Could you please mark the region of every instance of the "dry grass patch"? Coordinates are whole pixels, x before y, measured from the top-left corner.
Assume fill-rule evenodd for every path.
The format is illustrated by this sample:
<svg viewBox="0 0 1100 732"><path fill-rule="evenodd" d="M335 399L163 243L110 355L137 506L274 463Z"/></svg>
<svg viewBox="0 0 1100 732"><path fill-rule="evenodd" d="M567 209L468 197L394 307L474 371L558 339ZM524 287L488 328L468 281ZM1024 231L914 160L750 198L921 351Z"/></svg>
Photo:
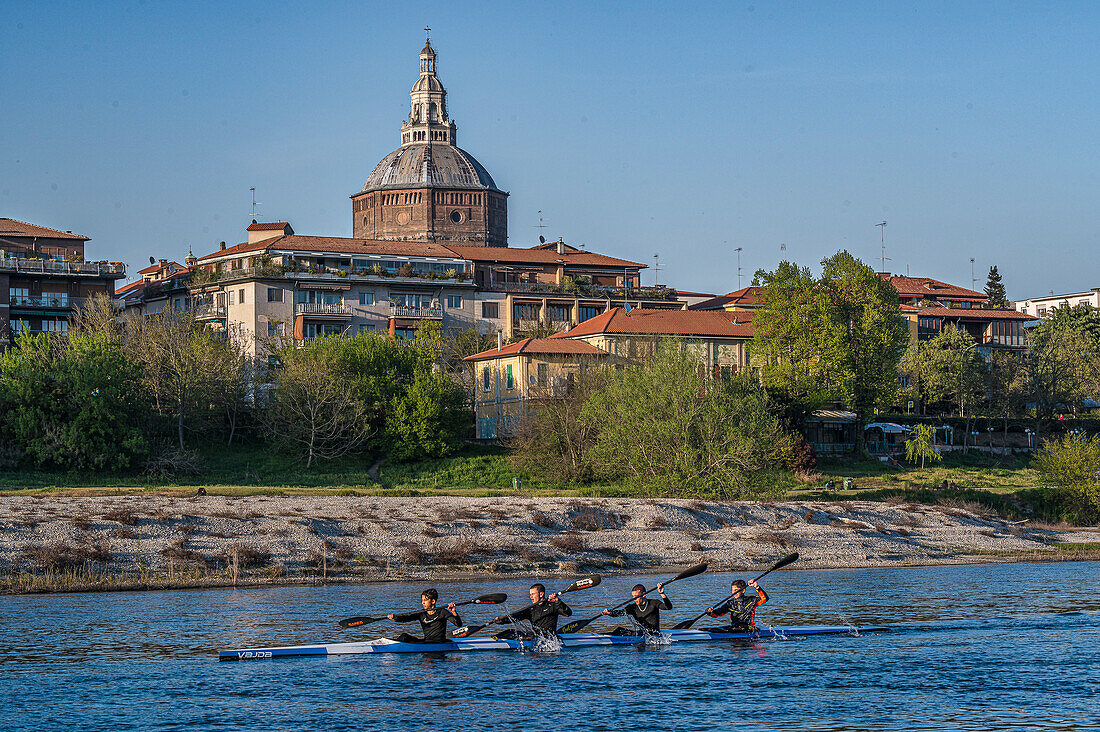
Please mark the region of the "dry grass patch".
<svg viewBox="0 0 1100 732"><path fill-rule="evenodd" d="M110 561L112 555L108 547L101 543L90 543L79 545L62 542L47 545L27 547L23 552L23 559L29 562L37 569L48 571L63 571L79 567L87 563L104 563Z"/></svg>
<svg viewBox="0 0 1100 732"><path fill-rule="evenodd" d="M548 544L562 552L569 554L573 554L583 552L586 547L586 543L583 537L576 534L564 533L552 537L548 540Z"/></svg>
<svg viewBox="0 0 1100 732"><path fill-rule="evenodd" d="M106 520L116 522L126 526L136 526L139 522L139 516L133 511L126 509L115 509L106 513L102 514L102 518Z"/></svg>

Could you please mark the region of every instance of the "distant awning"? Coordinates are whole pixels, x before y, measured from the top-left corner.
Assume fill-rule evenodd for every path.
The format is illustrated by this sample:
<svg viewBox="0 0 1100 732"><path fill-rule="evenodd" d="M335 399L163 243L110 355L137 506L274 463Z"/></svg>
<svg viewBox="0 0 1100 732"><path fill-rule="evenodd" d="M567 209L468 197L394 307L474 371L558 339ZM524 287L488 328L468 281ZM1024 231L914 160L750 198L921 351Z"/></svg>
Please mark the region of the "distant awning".
<svg viewBox="0 0 1100 732"><path fill-rule="evenodd" d="M853 412L841 410L817 410L807 419L825 422L831 422L850 423L856 421L856 416Z"/></svg>
<svg viewBox="0 0 1100 732"><path fill-rule="evenodd" d="M865 426L865 431L874 428L880 429L885 434L903 434L908 432L911 428L895 423L871 423Z"/></svg>
<svg viewBox="0 0 1100 732"><path fill-rule="evenodd" d="M326 283L299 283L299 289L312 290L345 291L350 290L350 284Z"/></svg>

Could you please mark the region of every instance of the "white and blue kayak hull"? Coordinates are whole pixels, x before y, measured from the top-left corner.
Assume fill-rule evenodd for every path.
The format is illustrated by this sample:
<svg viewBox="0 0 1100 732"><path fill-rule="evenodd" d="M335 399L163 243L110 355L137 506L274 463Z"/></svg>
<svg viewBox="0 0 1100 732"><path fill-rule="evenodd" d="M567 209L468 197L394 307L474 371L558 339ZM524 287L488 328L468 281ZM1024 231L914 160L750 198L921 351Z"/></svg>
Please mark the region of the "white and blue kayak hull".
<svg viewBox="0 0 1100 732"><path fill-rule="evenodd" d="M439 644L405 643L383 638L371 641L279 647L225 650L219 651L219 660L262 660L289 657L371 654L378 653L411 653L500 650L536 650L536 642L532 640L495 639L491 637L473 637L448 640ZM748 632L726 632L690 629L663 631L660 637L606 635L593 633L572 633L557 636L563 648L644 644L648 642L673 644L687 642L747 640L833 634L854 634L858 632L887 630L883 627L825 626L805 626L782 628L761 628Z"/></svg>

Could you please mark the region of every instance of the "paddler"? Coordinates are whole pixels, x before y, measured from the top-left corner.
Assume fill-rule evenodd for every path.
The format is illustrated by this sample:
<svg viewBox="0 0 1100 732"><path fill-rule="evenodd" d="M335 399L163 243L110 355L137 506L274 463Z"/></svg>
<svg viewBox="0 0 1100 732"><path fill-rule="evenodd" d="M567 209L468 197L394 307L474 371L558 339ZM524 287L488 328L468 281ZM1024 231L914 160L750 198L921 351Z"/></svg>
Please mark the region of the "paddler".
<svg viewBox="0 0 1100 732"><path fill-rule="evenodd" d="M436 589L431 588L422 592L422 611L398 614L391 613L386 616L389 620L402 623L407 622L419 621L424 634L423 638L418 638L407 633L403 633L397 638L398 642L409 643L446 643L446 626L447 620L451 620L455 626L461 626L461 620L455 611L456 605L452 602L445 608L436 608L438 593Z"/></svg>
<svg viewBox="0 0 1100 732"><path fill-rule="evenodd" d="M506 616L499 616L493 619L492 623L499 624L512 623L523 620L529 621L537 634L546 635L556 635L559 616L572 616L572 611L559 597L556 593L546 597L546 587L541 583L537 583L531 586L529 593L531 603L528 607Z"/></svg>
<svg viewBox="0 0 1100 732"><path fill-rule="evenodd" d="M661 609L670 610L674 607L665 592L663 583L658 583L656 588L662 601L646 599L646 587L639 583L632 588L633 601L624 608L614 610L604 609L602 614L614 617L630 616L646 633L660 633L660 620L659 615ZM618 626L610 635L633 635L631 631Z"/></svg>
<svg viewBox="0 0 1100 732"><path fill-rule="evenodd" d="M731 599L717 608L707 608L707 615L717 618L730 613L730 631L737 632L755 629L755 609L765 603L769 598L763 588L758 585L755 579L750 579L747 583L743 580L738 579L731 583ZM745 589L747 585L757 590L758 595L745 595Z"/></svg>

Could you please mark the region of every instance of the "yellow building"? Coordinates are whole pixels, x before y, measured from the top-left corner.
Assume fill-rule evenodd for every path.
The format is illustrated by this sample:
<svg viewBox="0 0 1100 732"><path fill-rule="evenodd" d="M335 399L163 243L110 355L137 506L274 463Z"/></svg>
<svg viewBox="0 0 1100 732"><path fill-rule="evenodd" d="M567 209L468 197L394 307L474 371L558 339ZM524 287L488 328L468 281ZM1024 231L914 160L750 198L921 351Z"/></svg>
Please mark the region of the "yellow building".
<svg viewBox="0 0 1100 732"><path fill-rule="evenodd" d="M535 400L565 396L579 371L594 363L608 359L608 353L583 341L555 338L535 339L529 338L506 346L472 355L464 359L473 367L475 376L475 392L473 400L476 422L477 439L492 439L507 436Z"/></svg>

